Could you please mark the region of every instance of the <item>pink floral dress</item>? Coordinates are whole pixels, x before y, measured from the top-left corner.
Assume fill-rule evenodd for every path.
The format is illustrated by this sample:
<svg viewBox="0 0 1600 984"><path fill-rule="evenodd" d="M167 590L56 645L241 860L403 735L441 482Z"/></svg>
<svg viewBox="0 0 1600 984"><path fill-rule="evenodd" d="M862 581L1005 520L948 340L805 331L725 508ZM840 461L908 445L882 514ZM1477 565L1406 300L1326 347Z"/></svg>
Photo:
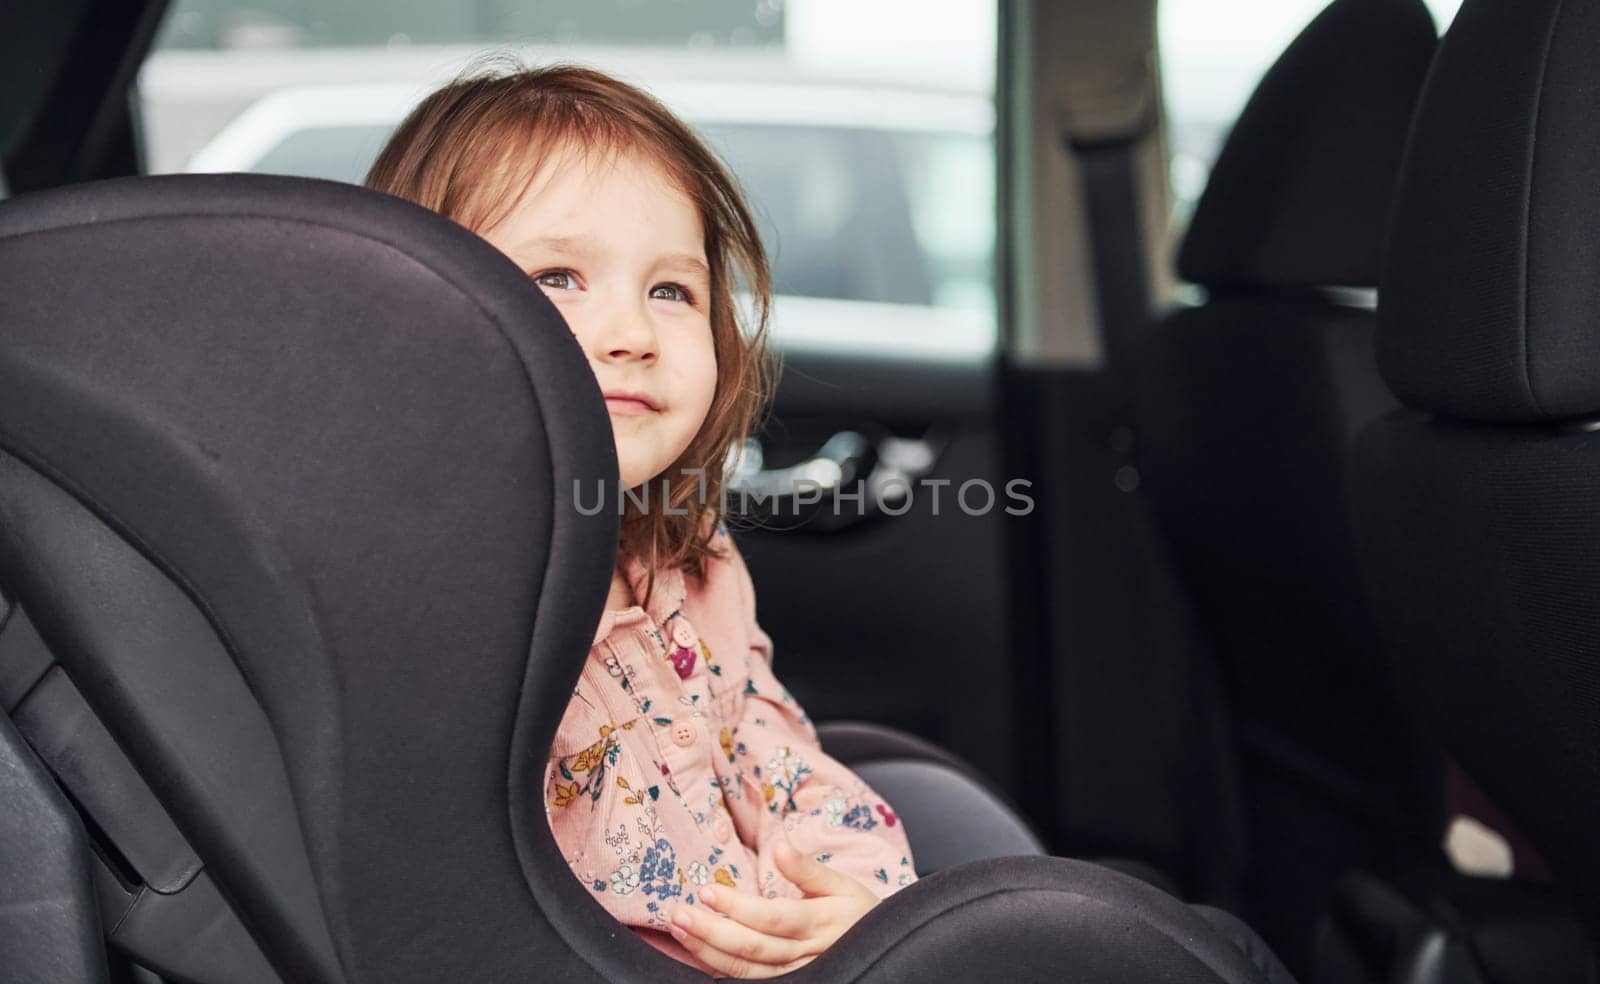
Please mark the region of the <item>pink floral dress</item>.
<svg viewBox="0 0 1600 984"><path fill-rule="evenodd" d="M771 851L780 826L794 845L886 896L915 880L909 843L894 811L850 770L821 752L811 720L771 672L771 640L756 623L753 584L733 541L719 529L714 543L725 555L706 561L704 579L659 570L649 605L605 613L555 740L545 788L546 811L557 842L573 871L605 908L652 944L689 964L699 963L667 934L667 916L674 905L696 905L696 891L708 883L769 897L800 897L802 893L776 870ZM638 598L643 596L647 572L635 564L624 572Z"/></svg>

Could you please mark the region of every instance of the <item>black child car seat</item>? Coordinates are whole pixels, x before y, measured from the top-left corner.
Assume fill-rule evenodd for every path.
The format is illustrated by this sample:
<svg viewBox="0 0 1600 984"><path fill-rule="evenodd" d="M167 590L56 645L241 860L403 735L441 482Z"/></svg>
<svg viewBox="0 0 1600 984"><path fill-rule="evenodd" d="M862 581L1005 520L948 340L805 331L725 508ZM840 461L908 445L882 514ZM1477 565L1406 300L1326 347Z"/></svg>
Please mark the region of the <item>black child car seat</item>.
<svg viewBox="0 0 1600 984"><path fill-rule="evenodd" d="M22 981L106 980L105 946L168 978L217 984L544 981L706 981L621 928L569 872L550 833L540 792L549 747L605 601L618 519L573 509L574 483L616 479L610 426L587 363L559 316L516 267L478 237L418 207L351 187L275 177L198 176L128 179L27 196L0 205L0 592L8 599L1 619L0 812L0 967ZM942 870L891 897L794 981L1267 982L1275 971L1190 908L1144 883L1096 866L1052 857L983 860Z"/></svg>

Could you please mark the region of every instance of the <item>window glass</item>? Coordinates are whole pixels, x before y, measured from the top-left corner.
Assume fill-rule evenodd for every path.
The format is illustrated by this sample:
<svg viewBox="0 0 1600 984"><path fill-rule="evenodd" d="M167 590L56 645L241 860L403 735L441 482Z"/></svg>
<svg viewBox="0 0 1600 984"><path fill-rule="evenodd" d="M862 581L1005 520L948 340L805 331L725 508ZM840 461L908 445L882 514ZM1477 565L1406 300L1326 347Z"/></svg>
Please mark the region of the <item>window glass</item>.
<svg viewBox="0 0 1600 984"><path fill-rule="evenodd" d="M509 53L530 64L575 60L612 72L654 92L698 129L728 162L748 192L773 261L778 296L772 329L781 344L968 356L987 352L994 343L995 180L993 100L996 0L879 0L867 5L839 0L640 0L413 2L346 0L176 0L139 81L147 163L152 171L250 171L359 182L389 134L421 96L488 53Z"/></svg>
<svg viewBox="0 0 1600 984"><path fill-rule="evenodd" d="M1327 4L1327 0L1159 0L1158 19L1165 103L1168 119L1175 223L1184 224L1206 182L1212 164L1228 131L1262 76L1292 40ZM1448 24L1461 0L1425 0L1442 30Z"/></svg>

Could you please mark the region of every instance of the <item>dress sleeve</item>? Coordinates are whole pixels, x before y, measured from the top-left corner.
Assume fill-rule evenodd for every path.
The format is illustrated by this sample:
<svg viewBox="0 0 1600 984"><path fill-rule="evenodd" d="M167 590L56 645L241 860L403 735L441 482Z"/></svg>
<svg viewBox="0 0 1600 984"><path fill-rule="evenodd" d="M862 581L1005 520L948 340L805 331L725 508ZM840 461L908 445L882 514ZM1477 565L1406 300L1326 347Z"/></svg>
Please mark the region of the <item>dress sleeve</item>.
<svg viewBox="0 0 1600 984"><path fill-rule="evenodd" d="M890 805L851 770L822 751L812 720L772 672L772 641L756 622L753 585L742 559L728 541L734 573L740 585L749 644L745 702L733 734L746 787L743 808L733 811L742 841L755 846L763 895L797 897L802 893L778 872L772 856L777 837L786 835L795 847L863 883L882 898L915 880L910 848L902 825Z"/></svg>

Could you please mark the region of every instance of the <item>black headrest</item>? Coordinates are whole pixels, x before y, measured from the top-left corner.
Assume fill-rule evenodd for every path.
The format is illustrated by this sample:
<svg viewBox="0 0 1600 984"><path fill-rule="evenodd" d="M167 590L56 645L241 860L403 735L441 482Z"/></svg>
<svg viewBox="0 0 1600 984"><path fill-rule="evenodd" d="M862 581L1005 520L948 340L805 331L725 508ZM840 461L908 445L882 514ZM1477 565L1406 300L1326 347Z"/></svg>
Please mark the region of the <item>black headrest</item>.
<svg viewBox="0 0 1600 984"><path fill-rule="evenodd" d="M575 484L616 480L614 446L600 393L582 352L550 303L504 255L464 229L416 206L354 187L288 178L222 175L126 179L19 197L0 205L0 447L73 497L162 571L210 625L261 705L275 734L323 912L348 980L499 980L530 974L585 981L596 976L561 939L614 940L616 926L564 864L544 816L540 790L552 738L601 613L617 538L616 516L572 509ZM255 841L221 827L211 801L230 792L204 781L193 750L173 746L108 670L83 657L77 681L286 979L322 983L336 979L296 935ZM0 539L0 575L44 631L63 638L102 609L125 609L38 576L38 553L75 550L64 539L33 546L15 529ZM77 548L69 569L104 575L110 555ZM205 699L191 679L169 680L172 700ZM119 658L117 637L102 632L107 662Z"/></svg>
<svg viewBox="0 0 1600 984"><path fill-rule="evenodd" d="M1410 118L1437 41L1432 17L1420 0L1335 0L1301 33L1266 74L1227 138L1194 214L1179 255L1178 272L1186 280L1211 287L1376 286L1378 278L1382 241Z"/></svg>
<svg viewBox="0 0 1600 984"><path fill-rule="evenodd" d="M1391 388L1409 405L1454 417L1503 422L1572 419L1600 414L1600 103L1600 3L1595 0L1466 0L1448 34L1422 97L1399 188L1380 298L1379 364Z"/></svg>

